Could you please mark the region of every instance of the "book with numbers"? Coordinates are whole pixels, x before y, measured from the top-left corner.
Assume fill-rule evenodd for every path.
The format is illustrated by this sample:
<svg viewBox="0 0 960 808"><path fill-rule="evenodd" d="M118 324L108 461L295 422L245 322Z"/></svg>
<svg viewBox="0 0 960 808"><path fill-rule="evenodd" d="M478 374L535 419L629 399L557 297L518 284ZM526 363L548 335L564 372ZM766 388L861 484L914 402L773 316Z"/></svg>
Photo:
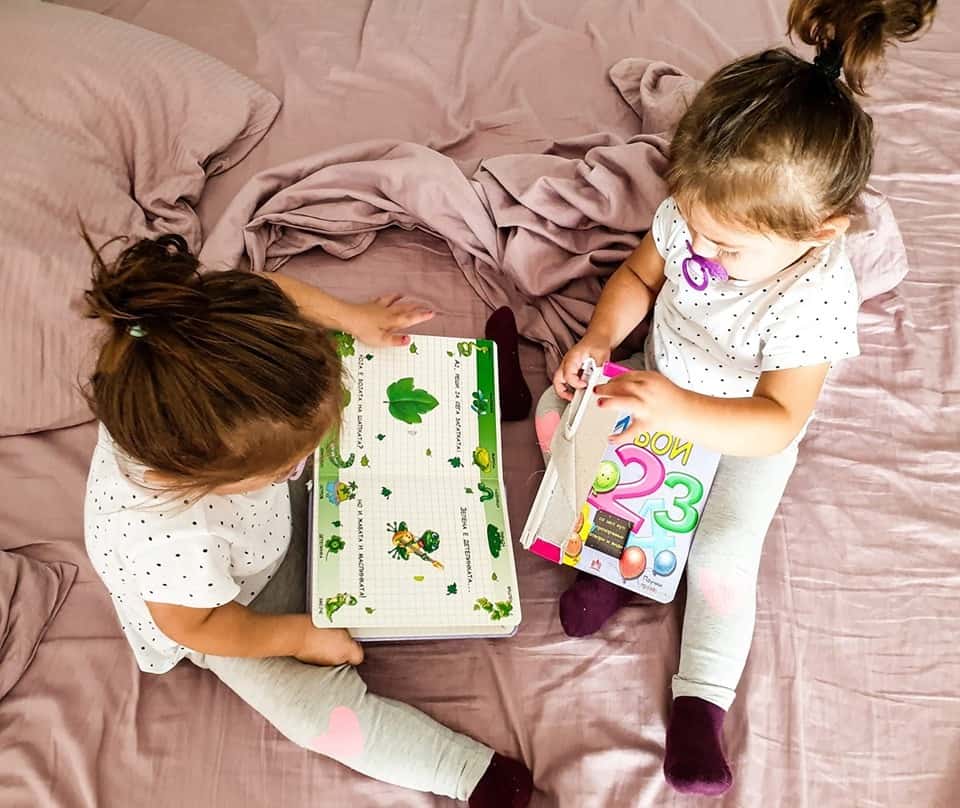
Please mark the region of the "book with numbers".
<svg viewBox="0 0 960 808"><path fill-rule="evenodd" d="M629 425L629 416L596 406L593 388L629 370L609 362L601 368L586 368L587 388L578 391L556 428L551 444L551 458L521 538L523 547L553 562L571 566L662 603L673 601L716 472L719 455L669 432L653 431L625 441L608 440Z"/></svg>
<svg viewBox="0 0 960 808"><path fill-rule="evenodd" d="M496 344L486 340L417 336L404 348L369 348L345 333L336 342L345 368L346 401L339 436L316 449L314 460L309 576L310 612L317 627L346 627L357 640L511 636L516 630L521 618L515 565L502 478Z"/></svg>

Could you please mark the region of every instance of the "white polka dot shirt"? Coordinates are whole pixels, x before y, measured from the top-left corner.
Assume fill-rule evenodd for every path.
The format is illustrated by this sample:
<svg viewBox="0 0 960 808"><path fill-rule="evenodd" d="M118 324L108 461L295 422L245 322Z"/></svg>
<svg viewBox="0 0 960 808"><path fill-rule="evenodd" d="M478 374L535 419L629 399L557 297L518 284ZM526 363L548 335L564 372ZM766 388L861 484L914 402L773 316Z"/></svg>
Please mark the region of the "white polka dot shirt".
<svg viewBox="0 0 960 808"><path fill-rule="evenodd" d="M142 670L159 674L170 669L190 651L163 635L152 619L146 601L202 608L217 607L233 600L246 605L263 589L281 562L288 548L290 527L290 503L287 483L277 484L249 494L207 496L195 501L185 501L141 485L135 480L143 468L129 462L118 463L119 451L101 424L88 478L84 513L86 549L94 567L110 593L124 633Z"/></svg>
<svg viewBox="0 0 960 808"><path fill-rule="evenodd" d="M840 240L802 259L776 275L760 281L710 280L704 291L695 290L682 275L682 262L689 254L686 243L692 236L672 197L659 206L651 228L656 247L665 261L665 282L655 304L653 323L646 345L646 361L680 387L715 397L751 397L762 372L833 362L858 355L857 324L859 297L854 274ZM695 266L694 280L700 282L701 271Z"/></svg>

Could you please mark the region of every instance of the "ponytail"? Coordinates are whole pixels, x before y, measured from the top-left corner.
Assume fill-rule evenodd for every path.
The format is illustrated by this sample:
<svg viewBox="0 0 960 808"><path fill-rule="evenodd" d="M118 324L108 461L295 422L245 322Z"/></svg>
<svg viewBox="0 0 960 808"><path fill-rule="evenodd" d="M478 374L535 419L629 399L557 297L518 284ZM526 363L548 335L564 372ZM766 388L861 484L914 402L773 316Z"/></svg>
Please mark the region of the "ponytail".
<svg viewBox="0 0 960 808"><path fill-rule="evenodd" d="M870 177L874 145L872 120L858 102L856 94L863 94L868 75L880 65L887 44L915 38L931 23L937 0L792 0L788 15L789 32L818 51L812 63L783 47L748 56L723 67L705 83L678 124L671 145L671 164L666 177L670 191L685 208L704 204L715 218L760 232L772 232L794 240L810 240L829 217L849 213Z"/></svg>
<svg viewBox="0 0 960 808"><path fill-rule="evenodd" d="M919 36L932 21L937 0L793 0L788 11L788 31L801 41L816 48L818 55L832 57L842 69L845 83L854 92L863 96L867 79L882 62L887 45L894 41L909 41Z"/></svg>

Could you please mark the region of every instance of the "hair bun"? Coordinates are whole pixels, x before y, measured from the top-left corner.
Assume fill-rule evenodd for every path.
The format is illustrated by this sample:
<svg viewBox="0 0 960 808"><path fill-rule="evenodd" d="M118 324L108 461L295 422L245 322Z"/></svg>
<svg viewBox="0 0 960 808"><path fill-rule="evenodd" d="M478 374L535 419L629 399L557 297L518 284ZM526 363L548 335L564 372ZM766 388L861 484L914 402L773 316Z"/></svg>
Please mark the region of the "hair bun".
<svg viewBox="0 0 960 808"><path fill-rule="evenodd" d="M144 324L152 333L156 326L174 321L201 317L208 306L208 296L203 292L198 263L182 236L175 234L162 235L154 239L141 239L126 247L112 263L107 263L84 230L82 236L93 253L91 287L84 293L88 317L103 319L126 332L131 323Z"/></svg>
<svg viewBox="0 0 960 808"><path fill-rule="evenodd" d="M938 0L792 0L788 14L788 31L803 42L816 48L820 66L842 66L845 83L856 93L863 94L866 81L871 72L882 63L886 47L893 41L909 41L921 33L932 21Z"/></svg>

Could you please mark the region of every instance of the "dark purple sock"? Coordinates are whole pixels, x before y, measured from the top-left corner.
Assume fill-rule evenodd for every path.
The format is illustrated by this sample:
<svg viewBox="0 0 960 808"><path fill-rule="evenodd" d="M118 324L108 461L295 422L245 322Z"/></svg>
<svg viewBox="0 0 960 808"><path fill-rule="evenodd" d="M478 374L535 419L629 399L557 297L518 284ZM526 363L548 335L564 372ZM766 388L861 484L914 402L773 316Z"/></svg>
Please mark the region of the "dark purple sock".
<svg viewBox="0 0 960 808"><path fill-rule="evenodd" d="M559 613L562 626L567 635L573 637L582 637L595 633L600 627L632 598L632 593L605 580L580 571L575 581L560 597L559 606Z"/></svg>
<svg viewBox="0 0 960 808"><path fill-rule="evenodd" d="M680 793L706 795L721 795L731 787L733 779L722 750L722 728L726 712L716 705L696 697L677 697L674 701L666 735L666 747L664 765L665 780Z"/></svg>
<svg viewBox="0 0 960 808"><path fill-rule="evenodd" d="M511 308L501 307L494 312L488 320L485 329L485 336L496 343L499 361L498 376L500 395L501 421L522 421L528 416L532 407L532 396L524 378L519 359L519 336L515 318Z"/></svg>
<svg viewBox="0 0 960 808"><path fill-rule="evenodd" d="M501 756L495 753L486 771L468 799L469 808L526 808L530 801L533 789L532 774L522 762Z"/></svg>

